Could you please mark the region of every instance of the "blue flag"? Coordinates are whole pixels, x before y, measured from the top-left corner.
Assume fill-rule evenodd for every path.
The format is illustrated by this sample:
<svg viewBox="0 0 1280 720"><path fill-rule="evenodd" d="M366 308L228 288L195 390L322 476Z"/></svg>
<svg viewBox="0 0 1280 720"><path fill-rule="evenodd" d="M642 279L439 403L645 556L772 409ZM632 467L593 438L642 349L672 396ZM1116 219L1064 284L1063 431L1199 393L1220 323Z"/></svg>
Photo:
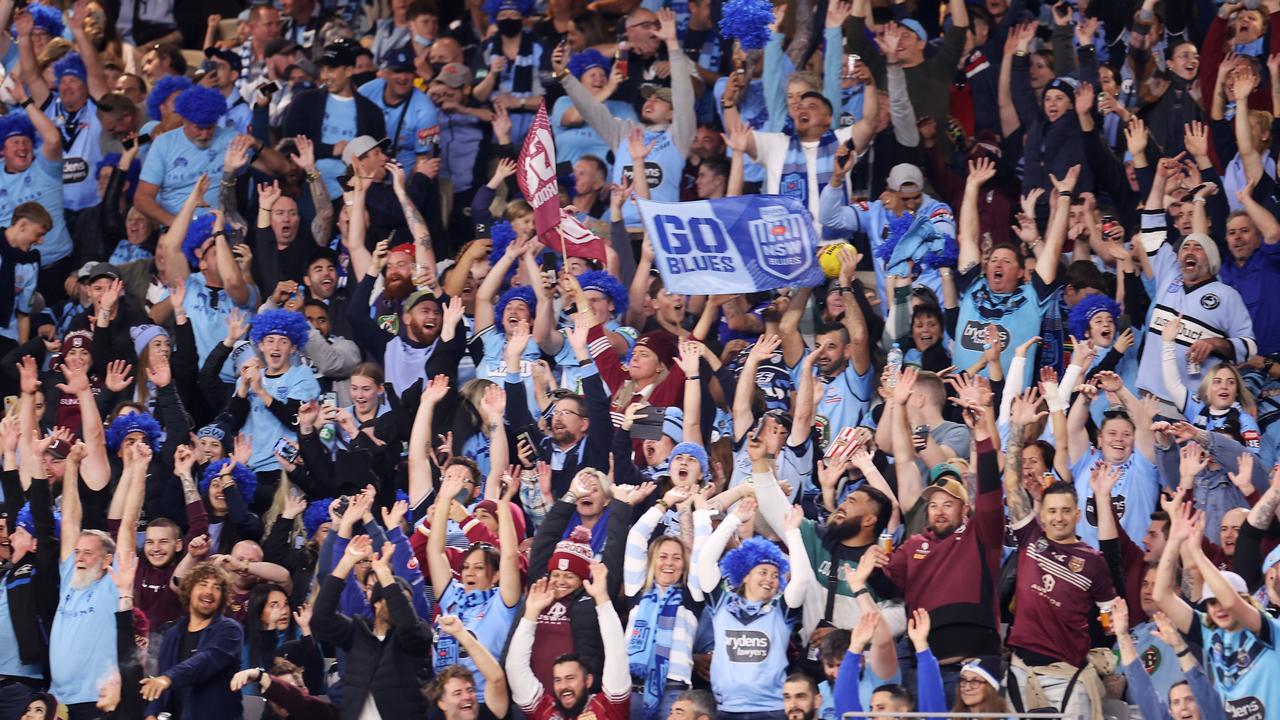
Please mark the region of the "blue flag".
<svg viewBox="0 0 1280 720"><path fill-rule="evenodd" d="M815 258L818 248L811 216L806 207L794 199L775 195L751 195L715 200L673 203L637 200L647 234L655 250L655 263L667 290L674 293L699 295L745 293L784 287L816 286L826 279Z"/></svg>

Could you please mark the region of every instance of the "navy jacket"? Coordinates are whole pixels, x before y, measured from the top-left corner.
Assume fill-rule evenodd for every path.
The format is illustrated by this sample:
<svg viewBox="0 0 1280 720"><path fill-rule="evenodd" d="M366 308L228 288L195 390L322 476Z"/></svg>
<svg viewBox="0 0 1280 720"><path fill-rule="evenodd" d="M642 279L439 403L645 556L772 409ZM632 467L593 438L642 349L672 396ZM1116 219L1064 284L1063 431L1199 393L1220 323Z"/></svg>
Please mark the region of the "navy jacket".
<svg viewBox="0 0 1280 720"><path fill-rule="evenodd" d="M180 694L183 714L176 720L236 720L242 717L242 695L229 689L232 676L239 670L243 643L243 630L238 622L220 614L206 628L201 637L195 654L181 663L177 661L183 634L187 625L187 618L180 618L164 635L158 659L158 671L172 679L172 686L147 708L147 716L155 716L171 707L175 693Z"/></svg>

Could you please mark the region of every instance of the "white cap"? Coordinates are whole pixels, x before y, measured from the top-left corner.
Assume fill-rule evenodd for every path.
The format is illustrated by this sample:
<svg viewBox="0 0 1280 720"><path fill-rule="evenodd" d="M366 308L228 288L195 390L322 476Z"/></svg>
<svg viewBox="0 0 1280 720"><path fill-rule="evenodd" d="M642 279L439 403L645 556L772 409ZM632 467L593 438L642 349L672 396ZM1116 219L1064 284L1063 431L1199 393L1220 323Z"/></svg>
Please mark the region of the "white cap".
<svg viewBox="0 0 1280 720"><path fill-rule="evenodd" d="M342 160L344 164L350 165L354 159L362 156L376 147L383 147L385 153L389 145L389 141L385 139L381 140L376 140L370 136L366 135L361 135L349 141L342 154Z"/></svg>
<svg viewBox="0 0 1280 720"><path fill-rule="evenodd" d="M1233 590L1239 595L1248 595L1249 593L1247 585L1245 581L1239 574L1229 571L1222 571L1221 573ZM1202 602L1217 598L1208 582L1204 582L1201 597Z"/></svg>
<svg viewBox="0 0 1280 720"><path fill-rule="evenodd" d="M894 166L888 175L887 188L896 192L902 190L904 185L914 185L916 189L923 191L924 181L921 170L916 166L905 162Z"/></svg>

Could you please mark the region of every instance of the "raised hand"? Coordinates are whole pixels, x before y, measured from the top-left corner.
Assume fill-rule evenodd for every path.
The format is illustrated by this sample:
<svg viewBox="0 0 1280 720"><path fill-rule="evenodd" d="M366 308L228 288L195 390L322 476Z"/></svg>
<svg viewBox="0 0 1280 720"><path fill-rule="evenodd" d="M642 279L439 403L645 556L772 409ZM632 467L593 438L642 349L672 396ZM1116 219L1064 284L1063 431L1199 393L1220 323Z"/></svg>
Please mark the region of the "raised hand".
<svg viewBox="0 0 1280 720"><path fill-rule="evenodd" d="M1015 396L1012 402L1009 421L1012 425L1025 427L1033 424L1048 416L1048 410L1038 410L1041 400L1040 393L1037 388L1033 387L1024 391L1021 395Z"/></svg>
<svg viewBox="0 0 1280 720"><path fill-rule="evenodd" d="M24 394L34 394L40 390L42 383L38 378L39 373L39 369L33 357L28 355L23 357L21 362L17 364L20 382L20 392Z"/></svg>
<svg viewBox="0 0 1280 720"><path fill-rule="evenodd" d="M996 176L996 165L990 158L982 157L975 160L969 161L968 166L969 173L966 179L966 184L973 187L980 187Z"/></svg>
<svg viewBox="0 0 1280 720"><path fill-rule="evenodd" d="M299 135L294 137L296 153L292 156L295 163L303 170L308 173L316 172L315 162L314 146L311 140L305 135Z"/></svg>
<svg viewBox="0 0 1280 720"><path fill-rule="evenodd" d="M922 608L916 608L909 619L907 633L916 651L921 652L928 649L928 637L931 626L931 620L928 611Z"/></svg>
<svg viewBox="0 0 1280 720"><path fill-rule="evenodd" d="M274 180L269 183L261 183L258 185L259 207L264 210L270 211L281 196L282 192L278 180Z"/></svg>
<svg viewBox="0 0 1280 720"><path fill-rule="evenodd" d="M555 594L551 588L549 578L543 577L532 584L526 593L525 602L525 619L536 620L555 600Z"/></svg>

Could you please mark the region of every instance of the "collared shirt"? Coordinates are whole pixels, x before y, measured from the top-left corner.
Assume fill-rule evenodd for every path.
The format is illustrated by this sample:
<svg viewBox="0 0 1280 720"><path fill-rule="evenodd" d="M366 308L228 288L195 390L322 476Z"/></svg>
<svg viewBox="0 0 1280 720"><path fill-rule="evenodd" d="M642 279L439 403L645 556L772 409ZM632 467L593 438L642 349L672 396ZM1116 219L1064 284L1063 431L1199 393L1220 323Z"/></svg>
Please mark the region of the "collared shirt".
<svg viewBox="0 0 1280 720"><path fill-rule="evenodd" d="M1280 352L1280 305L1268 301L1267 287L1274 287L1280 278L1280 243L1264 243L1240 266L1233 260L1224 263L1219 272L1220 279L1239 293L1253 321L1254 337L1257 341L1259 354L1268 355Z"/></svg>

